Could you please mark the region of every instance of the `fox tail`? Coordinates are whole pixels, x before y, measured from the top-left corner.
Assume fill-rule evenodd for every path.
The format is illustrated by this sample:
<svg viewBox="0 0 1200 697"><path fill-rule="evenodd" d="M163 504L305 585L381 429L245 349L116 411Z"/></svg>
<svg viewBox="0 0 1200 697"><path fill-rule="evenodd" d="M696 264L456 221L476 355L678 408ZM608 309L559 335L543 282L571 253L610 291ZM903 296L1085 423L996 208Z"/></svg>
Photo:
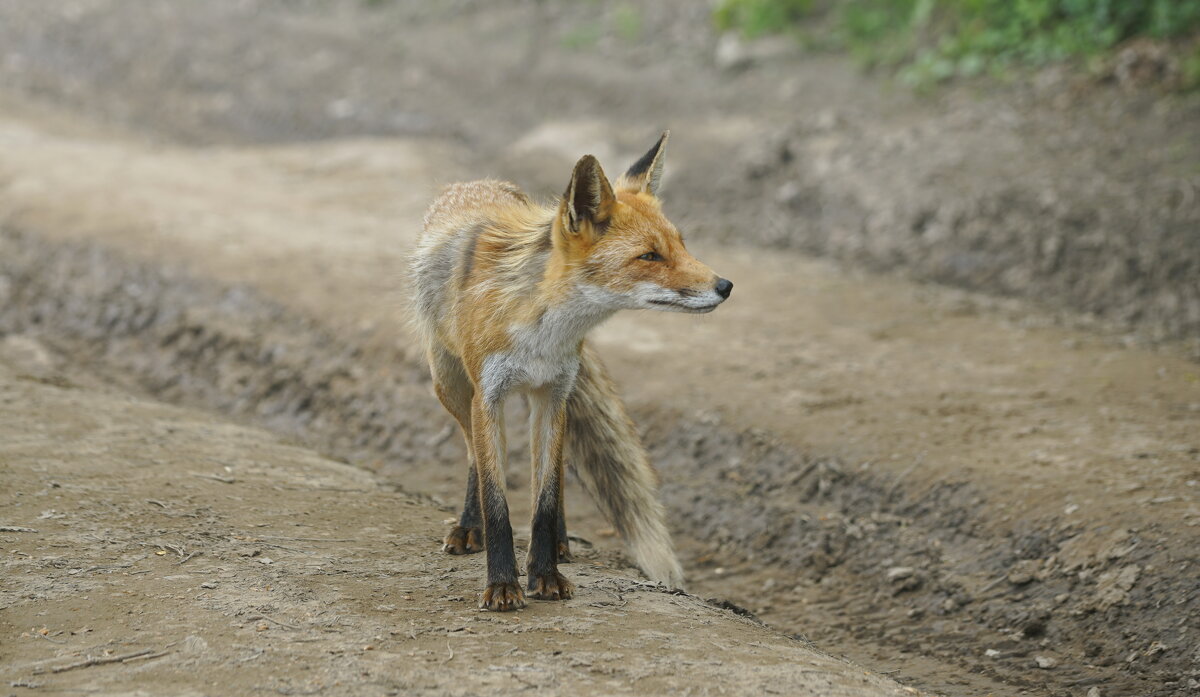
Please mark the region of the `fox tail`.
<svg viewBox="0 0 1200 697"><path fill-rule="evenodd" d="M665 522L665 510L657 497L658 479L634 425L628 416L612 380L591 348L585 344L575 388L567 404L566 457L607 520L621 535L633 560L648 578L674 589L682 587L683 577Z"/></svg>

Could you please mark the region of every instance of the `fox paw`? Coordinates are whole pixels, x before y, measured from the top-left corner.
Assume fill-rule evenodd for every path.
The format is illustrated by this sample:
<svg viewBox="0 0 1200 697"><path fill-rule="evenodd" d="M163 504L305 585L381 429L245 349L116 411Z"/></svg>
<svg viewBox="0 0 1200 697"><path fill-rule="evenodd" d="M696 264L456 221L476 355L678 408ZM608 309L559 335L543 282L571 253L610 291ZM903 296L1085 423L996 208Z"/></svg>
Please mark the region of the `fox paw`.
<svg viewBox="0 0 1200 697"><path fill-rule="evenodd" d="M530 597L541 600L566 600L572 597L575 589L574 584L565 577L556 571L539 575L530 574L528 586Z"/></svg>
<svg viewBox="0 0 1200 697"><path fill-rule="evenodd" d="M457 524L445 538L442 550L447 553L457 555L477 553L483 551L483 537L481 528L465 528Z"/></svg>
<svg viewBox="0 0 1200 697"><path fill-rule="evenodd" d="M511 611L526 607L526 601L518 582L490 583L482 595L479 608L494 611Z"/></svg>
<svg viewBox="0 0 1200 697"><path fill-rule="evenodd" d="M558 543L557 553L559 563L570 563L574 561L574 558L570 550L569 542L564 541Z"/></svg>

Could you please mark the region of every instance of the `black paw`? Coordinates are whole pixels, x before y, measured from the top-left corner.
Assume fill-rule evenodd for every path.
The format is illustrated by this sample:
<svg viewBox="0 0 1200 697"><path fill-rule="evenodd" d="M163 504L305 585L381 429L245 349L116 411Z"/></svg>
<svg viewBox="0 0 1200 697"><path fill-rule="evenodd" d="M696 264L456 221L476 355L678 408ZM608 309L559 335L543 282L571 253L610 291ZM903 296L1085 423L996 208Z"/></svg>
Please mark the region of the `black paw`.
<svg viewBox="0 0 1200 697"><path fill-rule="evenodd" d="M570 549L569 542L564 541L558 543L558 563L570 563L575 561Z"/></svg>
<svg viewBox="0 0 1200 697"><path fill-rule="evenodd" d="M447 553L457 555L477 553L484 550L482 528L465 528L457 524L445 538L442 550Z"/></svg>
<svg viewBox="0 0 1200 697"><path fill-rule="evenodd" d="M531 598L542 600L566 600L572 597L575 589L574 584L565 577L556 571L539 575L530 574L528 585L529 594Z"/></svg>
<svg viewBox="0 0 1200 697"><path fill-rule="evenodd" d="M526 607L525 597L518 583L514 582L491 583L483 592L479 608L494 611L511 611Z"/></svg>

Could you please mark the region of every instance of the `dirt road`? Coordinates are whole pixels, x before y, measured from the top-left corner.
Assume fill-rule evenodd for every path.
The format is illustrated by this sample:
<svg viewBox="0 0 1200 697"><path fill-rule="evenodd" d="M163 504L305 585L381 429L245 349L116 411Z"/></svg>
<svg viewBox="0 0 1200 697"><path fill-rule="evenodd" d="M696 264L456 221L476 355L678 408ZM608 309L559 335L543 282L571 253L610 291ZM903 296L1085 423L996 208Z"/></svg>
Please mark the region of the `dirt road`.
<svg viewBox="0 0 1200 697"><path fill-rule="evenodd" d="M393 490L359 468L334 462L262 432L198 413L129 397L90 383L92 376L71 374L70 363L27 337L8 336L0 344L0 462L5 553L0 591L1 678L11 694L151 694L504 695L527 689L561 695L660 694L796 694L896 697L916 692L814 651L804 644L695 598L667 593L584 560L569 567L580 588L577 597L565 603L534 603L523 613L502 615L476 610L483 558L448 558L438 549L446 514L426 501Z"/></svg>
<svg viewBox="0 0 1200 697"><path fill-rule="evenodd" d="M1127 151L1093 182L1086 135L1103 125L1083 117L1077 133L1061 134L1048 112L1031 109L1014 129L966 104L931 118L902 98L853 93L848 71L822 82L819 67L796 67L799 83L834 111L804 114L795 130L748 148L790 101L784 85L756 117L736 102L764 93L765 74L732 81L707 102L699 96L705 76L683 71L675 94L659 93L680 63L656 64L628 82L606 82L590 58L569 53L539 66L537 77L563 90L583 74L599 86L592 102L633 90L621 119L602 119L550 91L556 119L523 107L479 115L430 77L439 69L477 95L502 92L488 68L473 72L467 51L436 67L415 59L384 79L411 80L421 110L464 116L454 121L380 121L376 91L363 88L351 101L361 110L341 120L309 104L337 81L304 62L312 83L237 93L226 108L203 109L197 86L168 81L169 72L102 72L63 92L62 76L87 68L66 41L41 46L63 62L0 99L0 331L34 336L107 381L135 391L249 420L375 471L386 481L455 506L460 497L463 453L403 330L403 258L425 204L441 182L504 173L537 191L552 191L577 155L592 150L615 169L646 146L623 124L670 117L673 134L666 184L667 210L688 233L691 249L738 285L731 304L704 318L642 314L617 317L595 335L652 446L694 592L733 599L775 626L920 686L949 694L1184 694L1197 673L1200 375L1187 343L1145 343L1080 315L1047 310L1078 290L1105 319L1142 306L1159 339L1177 333L1190 288L1163 276L1135 289L1116 272L1090 273L1122 237L1099 236L1083 253L1060 247L1037 273L1017 272L1002 282L1048 292L1076 271L1081 284L1036 306L850 270L774 247L794 219L811 241L814 223L866 259L918 257L939 239L953 249L997 228L1037 218L1055 230L1094 201L1083 182L1110 196L1098 230L1125 230L1126 215L1182 232L1195 211L1173 183L1170 139L1140 121L1127 142L1157 144L1142 160ZM974 195L1013 178L1018 157L944 188L989 142L1005 153L1039 151L1029 134L1044 125L1060 140L1057 161L1072 163L1055 200L1032 205L1027 192ZM390 44L349 41L370 20L348 8L331 23L264 12L244 21L280 27L281 56L324 41L335 64L360 44L363 75L381 75ZM619 549L587 502L574 491L568 505L573 532L593 543L589 558L619 567ZM221 55L198 60L177 37L148 47L229 80ZM106 18L94 31L153 31L115 3L96 2ZM420 47L446 38L441 24L386 25ZM966 208L909 211L913 184ZM844 223L854 210L829 197L847 190L877 216L862 228ZM514 17L483 9L468 18L504 37ZM887 229L911 230L918 218L920 245L894 248ZM930 169L892 192L898 162ZM1164 245L1178 272L1196 259L1187 246ZM513 491L523 487L523 445L515 438ZM794 175L800 188L779 200L774 187ZM1018 232L1004 228L1005 251L1024 247ZM502 43L515 62L526 44ZM298 142L263 145L267 132ZM74 37L79 18L55 29ZM948 254L943 270L969 258ZM1017 218L996 218L1011 203Z"/></svg>
<svg viewBox="0 0 1200 697"><path fill-rule="evenodd" d="M1184 359L1038 323L1030 309L894 280L857 276L795 255L746 252L698 244L699 253L739 283L736 304L708 319L641 314L616 318L596 336L648 430L688 554L694 588L733 597L792 631L848 642L860 639L862 616L872 616L885 642L871 660L895 661L893 640L915 621L976 623L974 643L1004 646L1014 630L1064 664L1056 673L1089 678L1089 644L1070 635L1136 607L1145 646L1112 640L1132 652L1187 640L1158 624L1152 607L1193 587L1186 556L1194 549L1197 370ZM168 398L259 416L265 424L370 465L407 489L458 499L459 468L429 468L429 460L457 463L463 457L446 420L428 394L420 362L403 340L403 254L423 207L444 163L455 161L452 144L423 141L343 142L273 148L183 149L144 145L59 121L29 118L0 124L6 146L0 164L9 227L39 235L6 237L10 327L56 334L78 356ZM579 534L596 541L603 526L578 499L570 508ZM901 642L912 653L956 655L941 637ZM109 353L90 356L79 341L104 337ZM120 254L101 263L86 245L97 241ZM904 614L874 616L881 592ZM1009 680L1033 659L1012 650ZM133 274L135 261L175 272ZM830 596L829 583L863 592ZM1112 596L1110 573L1125 579ZM1016 568L1032 579L1004 580ZM402 184L429 181L427 191ZM219 288L245 287L233 297Z"/></svg>

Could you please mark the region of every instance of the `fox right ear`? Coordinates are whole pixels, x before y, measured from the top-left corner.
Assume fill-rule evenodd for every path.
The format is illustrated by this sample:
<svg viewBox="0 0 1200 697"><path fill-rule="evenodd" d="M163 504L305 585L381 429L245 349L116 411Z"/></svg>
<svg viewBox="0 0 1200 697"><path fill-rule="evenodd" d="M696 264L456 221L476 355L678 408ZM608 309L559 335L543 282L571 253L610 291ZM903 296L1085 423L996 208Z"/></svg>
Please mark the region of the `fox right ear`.
<svg viewBox="0 0 1200 697"><path fill-rule="evenodd" d="M618 188L629 191L647 193L653 196L657 196L663 171L665 156L665 148L669 135L669 131L664 131L655 145L626 171L617 182Z"/></svg>
<svg viewBox="0 0 1200 697"><path fill-rule="evenodd" d="M564 195L561 206L566 228L573 234L581 231L585 222L594 225L606 222L610 216L616 199L611 186L597 159L592 155L586 155L579 160L574 169L571 180Z"/></svg>

